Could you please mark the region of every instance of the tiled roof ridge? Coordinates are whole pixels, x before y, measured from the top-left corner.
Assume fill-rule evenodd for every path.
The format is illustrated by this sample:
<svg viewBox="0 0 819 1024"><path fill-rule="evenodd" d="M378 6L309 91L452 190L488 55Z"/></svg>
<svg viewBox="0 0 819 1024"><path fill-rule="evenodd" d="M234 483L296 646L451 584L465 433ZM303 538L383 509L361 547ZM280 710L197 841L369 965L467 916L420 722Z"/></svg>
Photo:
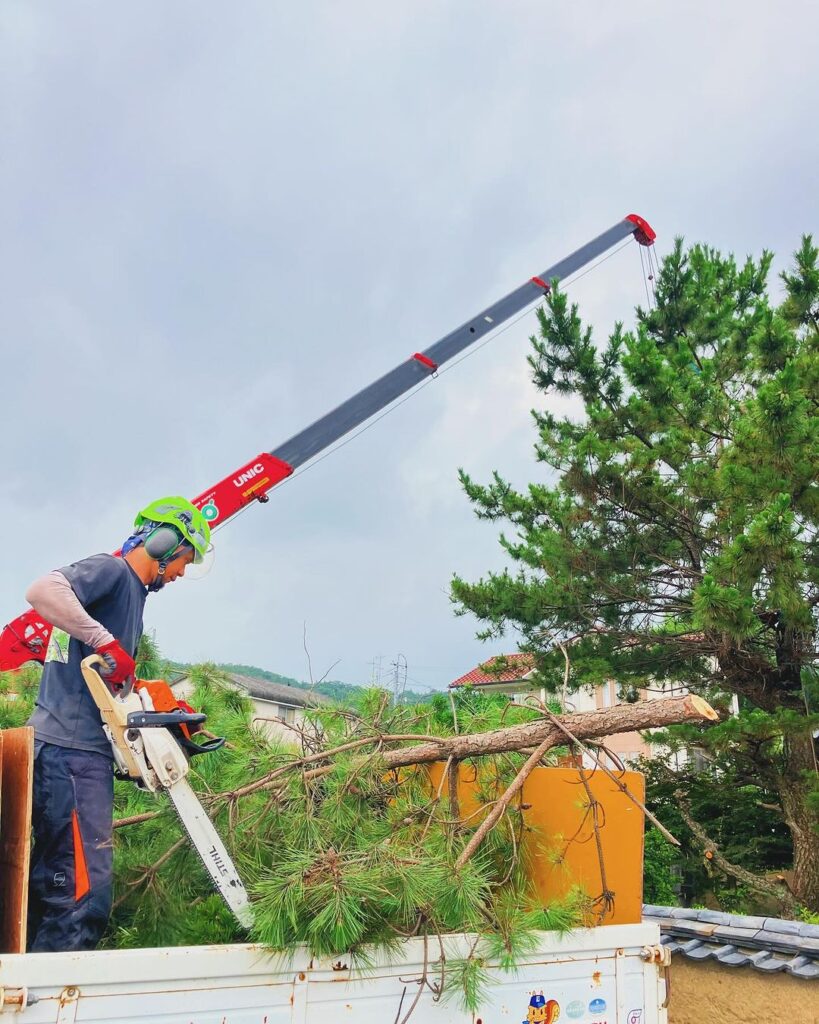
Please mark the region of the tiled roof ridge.
<svg viewBox="0 0 819 1024"><path fill-rule="evenodd" d="M643 905L643 917L660 925L663 943L674 953L680 952L691 960L713 960L728 966L749 966L766 973L785 972L804 979L819 979L819 925L777 918L735 914L711 910L649 905Z"/></svg>
<svg viewBox="0 0 819 1024"><path fill-rule="evenodd" d="M450 687L465 685L469 683L492 683L514 681L523 677L518 666L525 665L527 674L533 670L535 666L534 655L524 652L517 652L508 654L493 655L451 683ZM492 671L492 665L508 663L509 667L499 671Z"/></svg>

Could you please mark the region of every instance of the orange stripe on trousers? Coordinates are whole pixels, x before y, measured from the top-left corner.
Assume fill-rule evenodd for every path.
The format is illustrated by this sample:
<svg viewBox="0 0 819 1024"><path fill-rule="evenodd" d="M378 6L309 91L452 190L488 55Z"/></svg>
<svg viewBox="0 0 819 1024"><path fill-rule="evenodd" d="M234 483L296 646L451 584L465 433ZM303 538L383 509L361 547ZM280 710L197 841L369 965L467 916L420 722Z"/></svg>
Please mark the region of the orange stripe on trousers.
<svg viewBox="0 0 819 1024"><path fill-rule="evenodd" d="M72 820L75 868L75 901L81 900L90 890L90 883L80 828L76 808L72 812Z"/></svg>

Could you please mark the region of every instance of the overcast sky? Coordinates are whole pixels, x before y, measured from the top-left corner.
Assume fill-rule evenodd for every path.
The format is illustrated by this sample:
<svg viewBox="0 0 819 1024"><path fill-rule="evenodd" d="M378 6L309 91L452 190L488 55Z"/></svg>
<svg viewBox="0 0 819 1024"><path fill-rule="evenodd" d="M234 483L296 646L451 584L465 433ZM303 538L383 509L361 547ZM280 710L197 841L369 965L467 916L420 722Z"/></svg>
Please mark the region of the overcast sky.
<svg viewBox="0 0 819 1024"><path fill-rule="evenodd" d="M35 576L89 554L119 546L138 507L165 493L197 494L261 451L272 449L353 392L623 217L637 211L655 226L661 256L677 233L743 254L773 248L781 270L804 230L819 230L816 180L819 6L807 0L653 3L410 0L406 2L103 2L4 0L0 6L0 443L3 477L0 624L24 610L23 591ZM453 571L472 578L503 564L495 526L476 521L456 479L458 465L482 480L496 467L517 483L544 478L532 455L531 408L542 400L529 383L525 358L535 317L529 316L341 450L290 482L216 535L217 562L206 580L180 582L148 600L146 619L167 656L245 662L305 679L304 622L314 671L356 683L369 679L373 657L382 655L384 676L400 651L408 660L410 685L440 687L494 653L515 650L515 636L490 646L476 642L474 619L454 618L447 594ZM569 290L602 337L616 318L630 323L644 292L637 245L630 245Z"/></svg>

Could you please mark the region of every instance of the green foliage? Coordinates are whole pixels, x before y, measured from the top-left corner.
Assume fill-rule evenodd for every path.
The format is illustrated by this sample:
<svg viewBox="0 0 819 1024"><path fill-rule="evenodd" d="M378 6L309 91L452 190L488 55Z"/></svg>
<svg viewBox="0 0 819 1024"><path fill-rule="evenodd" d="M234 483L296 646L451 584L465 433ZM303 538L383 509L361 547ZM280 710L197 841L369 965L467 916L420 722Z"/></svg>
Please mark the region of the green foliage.
<svg viewBox="0 0 819 1024"><path fill-rule="evenodd" d="M294 754L254 731L247 699L227 685L224 671L209 663L189 669L195 689L190 702L208 713L208 728L230 739L223 751L193 760L191 782L210 812L253 896L256 921L252 938L275 950L290 951L303 942L317 955L349 955L362 960L370 943L389 950L410 934L427 936L431 973L443 969L444 989L472 1005L477 1000L488 957L510 969L534 947L537 929L569 930L582 920L586 905L579 892L547 908L540 907L521 859L523 819L516 807L488 834L477 854L458 869L455 862L480 820L453 820L448 801L437 796L425 767L388 771L379 758L377 736L451 734L452 728L433 705L394 706L384 691L367 691L361 696L362 713L325 705L309 710L304 730L304 751L331 750L364 739L368 743L333 755L318 775L280 770L294 762ZM127 817L161 809L160 816L115 830L115 910L105 943L112 948L242 940L231 917L211 891L205 873L182 834L169 805L124 783L116 784L116 816ZM487 728L532 717L532 711L510 707L506 698L476 699L463 697L464 721ZM523 755L483 758L478 799L493 799L519 769ZM474 932L480 939L463 964L440 963L439 935ZM266 786L237 798L236 792L254 779L268 780Z"/></svg>
<svg viewBox="0 0 819 1024"><path fill-rule="evenodd" d="M136 677L142 679L154 679L167 678L169 673L170 665L162 656L154 635L149 633L143 633L140 639L135 660L136 664Z"/></svg>
<svg viewBox="0 0 819 1024"><path fill-rule="evenodd" d="M41 673L40 665L30 663L16 670L0 673L0 729L20 727L26 723L33 710Z"/></svg>
<svg viewBox="0 0 819 1024"><path fill-rule="evenodd" d="M674 905L677 901L677 879L674 869L678 861L674 848L656 828L648 828L645 835L644 868L644 902L657 905Z"/></svg>
<svg viewBox="0 0 819 1024"><path fill-rule="evenodd" d="M777 307L766 292L771 254L740 263L704 245L685 249L680 240L662 263L652 309L638 309L633 331L617 325L601 345L559 288L553 289L539 313L539 329L529 361L546 408L535 412L535 452L546 478L517 491L497 472L486 485L461 472L461 481L478 517L505 525L500 540L511 566L472 583L455 576L451 592L458 612L476 615L484 638L518 631L522 649L534 654L545 685L558 692L565 662L556 641L571 641L571 687L616 679L621 693L678 682L723 706L736 694L743 718L688 737L726 772L732 760L742 765L740 785L765 787L788 812L793 844L800 844L795 885L799 899L819 907L819 801L810 736L819 702L809 691L819 608L819 255L810 237L804 238L792 272L782 275L787 296ZM553 394L577 398L573 415L560 417L547 410Z"/></svg>
<svg viewBox="0 0 819 1024"><path fill-rule="evenodd" d="M743 909L736 905L736 889L732 882L716 877L704 859L680 813L676 791L681 788L687 793L694 818L702 824L728 860L758 874L781 871L791 866L792 846L789 832L776 808L778 799L775 789L760 775L753 784L745 781L753 766L746 753L751 743L726 738L723 742L723 754L697 766L691 765L672 771L662 760L642 761L640 767L646 778L647 805L682 843L682 850L676 851L666 844L668 852L679 868L682 896L689 902L703 901L709 893L715 896L724 910ZM696 739L687 728L674 737L674 743L685 746ZM650 830L646 837L646 893L649 888ZM733 733L736 722L729 720L718 727L727 726ZM662 856L661 843L655 839L658 854ZM650 902L665 902L656 898Z"/></svg>
<svg viewBox="0 0 819 1024"><path fill-rule="evenodd" d="M482 1003L486 1002L492 978L487 968L485 959L481 956L474 954L470 956L452 960L447 965L447 978L449 983L445 984L444 993L445 1000L454 996L460 1000L467 1011L474 1014Z"/></svg>
<svg viewBox="0 0 819 1024"><path fill-rule="evenodd" d="M488 693L474 686L466 685L456 689L450 694L437 693L432 696L429 703L432 710L431 721L448 733L455 732L455 721L452 708L454 704L459 732L481 732L534 720L540 716L534 708L513 707L508 696L497 693Z"/></svg>

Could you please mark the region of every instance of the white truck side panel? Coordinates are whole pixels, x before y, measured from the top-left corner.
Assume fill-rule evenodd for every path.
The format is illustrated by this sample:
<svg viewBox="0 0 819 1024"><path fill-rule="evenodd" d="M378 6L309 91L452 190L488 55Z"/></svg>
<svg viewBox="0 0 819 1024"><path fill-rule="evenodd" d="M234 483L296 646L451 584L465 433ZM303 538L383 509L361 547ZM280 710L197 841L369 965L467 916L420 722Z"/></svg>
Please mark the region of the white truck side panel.
<svg viewBox="0 0 819 1024"><path fill-rule="evenodd" d="M347 1020L356 1024L398 1024L411 1007L424 971L424 942L410 939L392 960L379 954L368 968L358 970L345 959L334 962L311 959L303 949L290 959L271 955L254 945L193 947L77 953L0 955L0 1017L26 1024L307 1024L333 1024ZM565 937L545 932L537 949L514 973L494 969L487 994L475 1016L459 1008L457 997L439 1003L426 986L410 1019L411 1024L513 1024L526 1021L530 996L539 993L558 1002L560 1024L666 1024L663 983L657 966L643 958L643 948L659 943L659 929L653 925L623 925L578 930ZM448 936L444 939L448 961L465 956L472 945L470 936ZM440 977L437 940L429 945L428 977L433 982Z"/></svg>

